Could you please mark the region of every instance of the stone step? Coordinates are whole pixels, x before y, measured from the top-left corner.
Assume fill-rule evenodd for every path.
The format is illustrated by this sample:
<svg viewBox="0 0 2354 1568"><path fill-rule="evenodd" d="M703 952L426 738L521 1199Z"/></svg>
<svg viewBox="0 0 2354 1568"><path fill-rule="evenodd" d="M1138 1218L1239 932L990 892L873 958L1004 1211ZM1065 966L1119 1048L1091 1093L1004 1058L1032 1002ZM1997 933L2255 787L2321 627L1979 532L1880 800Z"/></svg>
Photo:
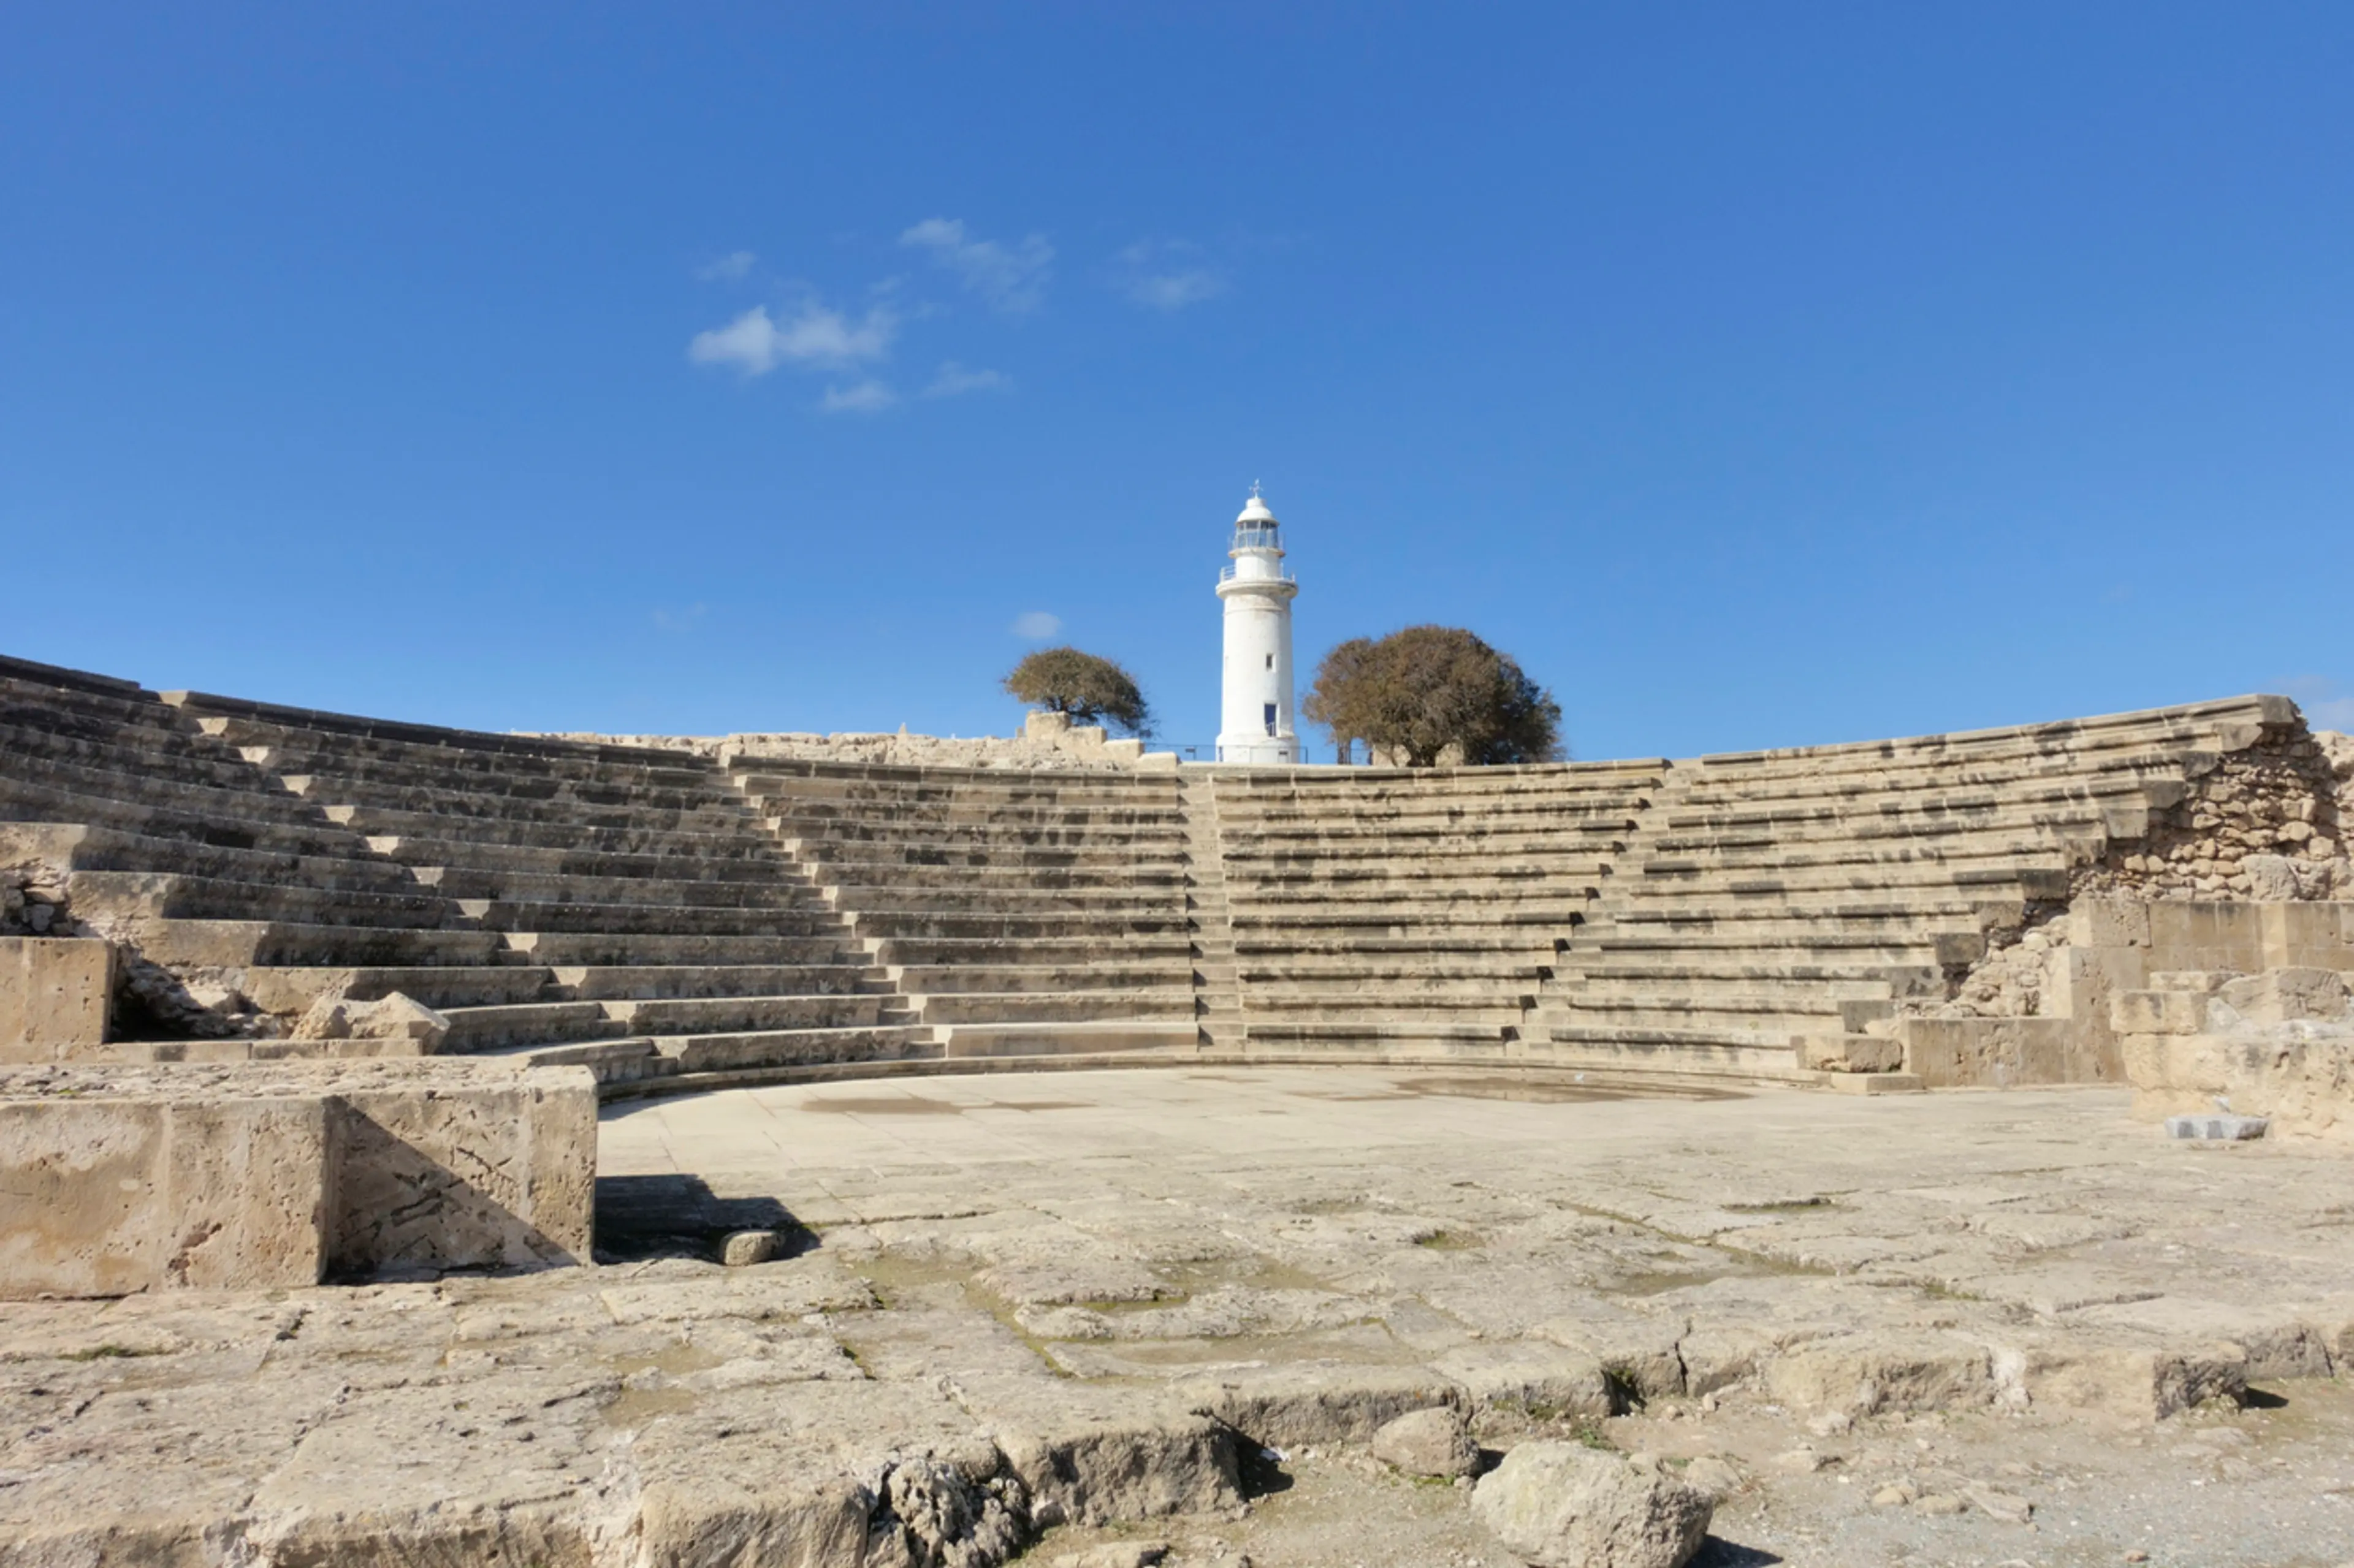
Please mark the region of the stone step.
<svg viewBox="0 0 2354 1568"><path fill-rule="evenodd" d="M1387 1005L1508 1007L1515 1010L1539 993L1540 981L1532 968L1523 973L1487 975L1366 974L1303 975L1284 970L1245 969L1240 978L1240 992L1250 1008L1338 1007L1352 1013Z"/></svg>
<svg viewBox="0 0 2354 1568"><path fill-rule="evenodd" d="M737 801L717 798L707 801L663 803L659 799L593 800L567 797L541 800L525 796L475 793L429 786L398 786L355 781L331 775L281 775L280 779L293 796L314 804L359 808L371 813L396 812L452 823L480 824L495 835L502 824L719 833L749 830L757 821Z"/></svg>
<svg viewBox="0 0 2354 1568"><path fill-rule="evenodd" d="M823 833L838 825L885 827L894 830L968 828L1023 831L1041 828L1120 832L1143 837L1182 837L1185 827L1174 804L1149 807L965 802L822 801L793 797L754 793L748 798L760 813L796 831Z"/></svg>
<svg viewBox="0 0 2354 1568"><path fill-rule="evenodd" d="M1801 1072L1796 1049L1787 1039L1755 1037L1735 1031L1592 1028L1557 1024L1531 1037L1522 1054L1557 1066L1645 1076L1698 1076L1758 1081L1797 1081Z"/></svg>
<svg viewBox="0 0 2354 1568"><path fill-rule="evenodd" d="M355 967L329 965L256 966L244 969L239 988L264 1012L283 1015L300 1014L323 996L369 1002L399 992L438 1011L456 1007L506 1005L545 1001L553 983L550 969L536 967L509 965L461 966Z"/></svg>
<svg viewBox="0 0 2354 1568"><path fill-rule="evenodd" d="M1541 888L1562 885L1590 888L1613 869L1610 859L1590 854L1556 858L1404 860L1388 863L1352 860L1328 866L1310 862L1288 862L1279 866L1227 864L1229 882L1272 893L1300 891L1338 893L1394 888L1401 891Z"/></svg>
<svg viewBox="0 0 2354 1568"><path fill-rule="evenodd" d="M0 854L12 860L38 862L61 871L112 871L166 873L326 890L416 894L420 886L405 868L367 854L355 840L352 847L360 853L345 855L309 855L282 851L231 847L84 824L0 822Z"/></svg>
<svg viewBox="0 0 2354 1568"><path fill-rule="evenodd" d="M893 966L960 968L974 962L1027 966L1085 963L1094 959L1185 959L1190 944L1182 928L1147 935L1126 935L1100 941L1091 936L1019 938L1002 937L895 937L883 940L876 957Z"/></svg>
<svg viewBox="0 0 2354 1568"><path fill-rule="evenodd" d="M831 858L822 862L821 881L843 889L926 887L967 889L1066 890L1081 892L1134 891L1166 897L1187 885L1187 865L1180 861L1141 865L1130 862L1082 865L975 864L932 861L889 861Z"/></svg>
<svg viewBox="0 0 2354 1568"><path fill-rule="evenodd" d="M2096 858L2105 846L2105 835L2071 838L2033 838L1970 834L1938 840L1887 839L1818 841L1819 848L1798 850L1771 839L1725 847L1707 844L1675 850L1656 843L1619 865L1620 874L1634 876L1696 871L1780 874L1844 868L1932 865L1962 868L2020 864L2069 866Z"/></svg>
<svg viewBox="0 0 2354 1568"><path fill-rule="evenodd" d="M1540 831L1486 830L1476 825L1384 830L1356 829L1339 824L1310 823L1288 829L1256 829L1240 825L1229 827L1223 837L1227 863L1346 854L1350 853L1436 855L1469 849L1481 849L1500 855L1532 851L1594 854L1599 846L1615 845L1637 829L1633 820L1614 820L1564 823Z"/></svg>
<svg viewBox="0 0 2354 1568"><path fill-rule="evenodd" d="M249 966L338 966L358 968L486 967L502 963L505 948L499 934L477 929L423 929L310 924L280 920L149 918L133 922L133 934L146 959L175 969L239 968Z"/></svg>
<svg viewBox="0 0 2354 1568"><path fill-rule="evenodd" d="M1575 903L1548 901L1474 905L1446 911L1397 907L1300 909L1262 914L1247 907L1238 907L1232 916L1239 946L1246 932L1254 936L1273 927L1303 932L1366 928L1400 936L1443 933L1483 927L1512 927L1556 929L1565 934L1585 912L1583 900Z"/></svg>
<svg viewBox="0 0 2354 1568"><path fill-rule="evenodd" d="M1343 953L1319 959L1255 957L1236 962L1236 978L1246 983L1304 988L1328 987L1341 991L1357 986L1385 988L1412 982L1435 986L1481 985L1493 991L1534 989L1546 966L1523 948L1468 953Z"/></svg>
<svg viewBox="0 0 2354 1568"><path fill-rule="evenodd" d="M1969 851L2026 834L2048 848L2139 836L2147 831L2153 814L2146 805L2094 802L2073 806L1990 810L1924 818L1879 813L1795 822L1749 822L1735 826L1681 831L1662 826L1646 838L1646 853L1677 857L1710 853L1773 853L1780 849L1824 847L1877 853Z"/></svg>
<svg viewBox="0 0 2354 1568"><path fill-rule="evenodd" d="M451 1031L442 1048L447 1052L473 1052L499 1047L637 1036L663 1037L772 1033L790 1030L873 1027L880 1022L886 999L875 995L840 994L710 997L644 1001L569 1001L448 1010Z"/></svg>
<svg viewBox="0 0 2354 1568"><path fill-rule="evenodd" d="M623 797L638 794L689 796L703 800L735 801L737 793L717 771L695 760L674 766L581 762L453 747L426 747L362 742L249 724L223 723L215 736L255 766L275 773L336 777L371 785L453 787L489 794L578 791Z"/></svg>
<svg viewBox="0 0 2354 1568"><path fill-rule="evenodd" d="M917 1005L921 1021L928 1025L960 1025L977 1023L1036 1023L1115 1020L1139 1021L1177 1019L1193 1020L1195 996L1189 980L1186 984L1147 988L1113 988L1056 991L911 993L909 1000Z"/></svg>
<svg viewBox="0 0 2354 1568"><path fill-rule="evenodd" d="M1245 985L1242 993L1243 1011L1255 1033L1263 1022L1288 1022L1304 1013L1327 1022L1416 1022L1440 1021L1500 1029L1519 1023L1523 1014L1522 998L1489 993L1469 995L1401 991L1362 993L1352 1001L1339 1001L1329 992L1268 989Z"/></svg>
<svg viewBox="0 0 2354 1568"><path fill-rule="evenodd" d="M313 826L323 821L315 807L272 787L260 774L246 787L213 787L184 783L139 774L10 756L5 769L12 784L41 790L59 799L97 798L179 814L209 822Z"/></svg>
<svg viewBox="0 0 2354 1568"><path fill-rule="evenodd" d="M1000 886L965 887L950 883L911 882L882 885L856 885L828 883L825 891L844 909L857 911L861 919L888 912L988 915L1102 916L1129 914L1162 916L1181 908L1182 894L1180 885L1160 885L1143 888L1076 888Z"/></svg>
<svg viewBox="0 0 2354 1568"><path fill-rule="evenodd" d="M364 842L339 826L315 816L297 821L264 821L258 818L200 814L133 801L78 794L14 779L0 770L0 820L98 827L156 838L241 848L259 848L272 853L334 857L358 853Z"/></svg>
<svg viewBox="0 0 2354 1568"><path fill-rule="evenodd" d="M778 909L674 905L564 903L463 898L456 901L457 909L486 928L505 932L694 935L790 938L816 936L842 930L841 917L820 906Z"/></svg>
<svg viewBox="0 0 2354 1568"><path fill-rule="evenodd" d="M1861 960L1851 962L1748 962L1744 953L1720 958L1692 954L1612 956L1565 954L1554 972L1558 987L1564 991L1596 986L1651 984L1689 990L1697 995L1713 988L1749 990L1778 985L1821 986L1835 992L1852 987L1851 995L1942 996L1945 989L1944 970L1934 965Z"/></svg>
<svg viewBox="0 0 2354 1568"><path fill-rule="evenodd" d="M1831 895L1789 897L1765 895L1746 901L1724 895L1688 899L1662 897L1619 903L1606 917L1620 930L1690 928L1697 931L1725 925L1759 932L1793 933L1846 926L1884 927L1892 924L1912 928L1934 922L1974 922L1981 928L1999 923L2017 923L2023 897L1935 896L1925 894L1907 897L1851 897Z"/></svg>
<svg viewBox="0 0 2354 1568"><path fill-rule="evenodd" d="M1677 961L1773 961L1776 955L1797 954L1860 962L1925 962L1934 968L1966 967L1983 956L1987 939L1980 929L1939 929L1907 921L1893 930L1799 928L1794 931L1702 930L1664 934L1632 935L1616 930L1580 931L1559 962L1571 968L1596 955L1633 961L1660 954Z"/></svg>
<svg viewBox="0 0 2354 1568"><path fill-rule="evenodd" d="M1704 871L1649 873L1620 878L1612 887L1613 899L1628 907L1647 907L1668 902L1776 899L1795 906L1871 898L1896 900L1975 895L2064 899L2071 892L2072 872L2052 856L2049 863L2020 863L1958 868L1937 864L1896 865L1763 875L1753 873Z"/></svg>
<svg viewBox="0 0 2354 1568"><path fill-rule="evenodd" d="M721 779L717 768L688 753L435 727L282 708L265 714L267 705L192 693L165 693L164 701L196 723L204 733L235 747L264 747L353 764L375 763L423 768L429 774L485 770L514 775L535 773L556 778L660 782L676 776Z"/></svg>
<svg viewBox="0 0 2354 1568"><path fill-rule="evenodd" d="M1858 1033L1866 1020L1889 1015L1888 1002L1842 1001L1797 988L1776 996L1707 998L1665 995L1647 997L1589 997L1580 991L1545 997L1547 1018L1570 1026L1631 1030L1722 1029L1789 1040L1807 1033Z"/></svg>
<svg viewBox="0 0 2354 1568"><path fill-rule="evenodd" d="M362 806L334 805L323 808L326 820L370 837L447 839L455 836L471 842L553 848L574 853L616 853L631 854L677 854L707 859L749 859L773 863L779 859L779 845L754 821L747 821L736 832L698 832L648 826L610 826L579 821L549 823L499 820L462 819Z"/></svg>
<svg viewBox="0 0 2354 1568"><path fill-rule="evenodd" d="M804 911L824 908L818 893L779 866L774 880L707 882L695 879L606 876L474 869L460 865L417 867L417 882L451 898L516 903L689 906L748 910Z"/></svg>
<svg viewBox="0 0 2354 1568"><path fill-rule="evenodd" d="M2222 736L2233 736L2233 748L2252 742L2248 729L2294 722L2285 699L2253 695L2221 701L2043 724L1882 740L1741 753L1716 754L1676 765L1681 769L1764 774L1777 770L1884 767L1892 759L2049 755L2126 746L2158 750L2182 745L2210 747Z"/></svg>
<svg viewBox="0 0 2354 1568"><path fill-rule="evenodd" d="M1112 958L1091 963L1047 964L970 963L892 966L893 980L902 993L937 998L970 992L1013 992L1029 993L1191 985L1194 967L1182 954L1150 960Z"/></svg>
<svg viewBox="0 0 2354 1568"><path fill-rule="evenodd" d="M534 874L670 879L705 884L800 880L794 867L763 836L748 834L728 842L734 853L726 855L701 855L699 842L677 853L628 853L578 849L567 844L530 845L419 835L387 835L362 840L373 852L408 867L462 865L480 872L510 871Z"/></svg>
<svg viewBox="0 0 2354 1568"><path fill-rule="evenodd" d="M1055 1055L1192 1048L1198 1039L1197 1024L1190 1014L1181 1019L1113 1020L1060 1022L957 1023L936 1031L947 1059L989 1056Z"/></svg>
<svg viewBox="0 0 2354 1568"><path fill-rule="evenodd" d="M2062 758L1994 766L1960 766L1903 771L1817 775L1797 773L1771 779L1717 779L1694 777L1682 783L1675 800L1680 809L1749 809L1780 804L1821 804L1840 810L1905 809L1910 801L1930 797L1986 794L2017 798L2087 789L2127 793L2147 785L2169 786L2212 769L2217 759L2214 753L2185 751L2169 755L2127 754L2096 759Z"/></svg>
<svg viewBox="0 0 2354 1568"><path fill-rule="evenodd" d="M1297 887L1269 887L1235 879L1229 882L1229 907L1237 919L1247 916L1259 922L1305 916L1387 910L1421 917L1451 918L1463 911L1535 908L1582 914L1598 890L1595 885L1551 879L1532 883L1502 882L1483 888L1475 882L1458 884L1339 885L1328 890Z"/></svg>
<svg viewBox="0 0 2354 1568"><path fill-rule="evenodd" d="M177 919L286 920L313 925L390 927L432 929L466 924L461 906L429 892L388 894L248 882L170 873L90 871L72 873L67 887L75 916L144 916Z"/></svg>
<svg viewBox="0 0 2354 1568"><path fill-rule="evenodd" d="M1185 925L1182 912L1076 914L1027 916L954 913L920 910L887 911L860 910L854 916L854 928L860 937L892 939L959 938L1018 942L1061 938L1081 938L1107 943L1120 943L1133 936L1182 936Z"/></svg>
<svg viewBox="0 0 2354 1568"><path fill-rule="evenodd" d="M231 753L224 757L204 749L196 736L151 730L98 735L68 733L41 726L39 716L0 704L0 754L6 757L11 773L31 779L50 767L120 774L154 782L168 782L233 790L254 789L267 785L267 778Z"/></svg>
<svg viewBox="0 0 2354 1568"><path fill-rule="evenodd" d="M821 932L806 937L793 937L630 932L604 930L560 931L544 929L503 933L506 948L520 961L559 967L662 967L676 965L791 965L864 961L857 944L840 932Z"/></svg>
<svg viewBox="0 0 2354 1568"><path fill-rule="evenodd" d="M1244 962L1265 959L1284 959L1319 955L1338 958L1354 956L1436 958L1441 955L1528 955L1532 962L1550 965L1556 951L1557 940L1545 932L1506 927L1486 931L1376 935L1361 931L1309 931L1278 927L1264 933L1236 931L1234 948Z"/></svg>
<svg viewBox="0 0 2354 1568"><path fill-rule="evenodd" d="M775 841L782 851L815 865L938 867L974 870L995 868L1011 873L1066 871L1077 874L1130 873L1148 877L1183 873L1189 860L1182 851L1145 853L1121 847L1088 849L1052 846L973 844L962 846L907 844L885 838L834 841L787 835Z"/></svg>
<svg viewBox="0 0 2354 1568"><path fill-rule="evenodd" d="M860 960L794 964L556 965L546 969L550 985L571 1000L636 1001L769 995L797 996L883 992L874 967Z"/></svg>
<svg viewBox="0 0 2354 1568"><path fill-rule="evenodd" d="M1507 1045L1502 1025L1453 1019L1396 1019L1261 1020L1253 1016L1246 1027L1248 1047L1306 1051L1365 1051L1403 1054L1502 1055Z"/></svg>
<svg viewBox="0 0 2354 1568"><path fill-rule="evenodd" d="M1958 790L1896 800L1844 802L1805 801L1776 804L1685 805L1678 801L1663 808L1651 825L1664 833L1686 834L1700 831L1758 825L1776 827L1876 820L1882 822L1927 822L1980 813L2006 813L2014 818L2035 804L2049 805L2067 816L2114 806L2163 810L2179 802L2188 789L2179 779L2081 783L2072 781L1999 790Z"/></svg>

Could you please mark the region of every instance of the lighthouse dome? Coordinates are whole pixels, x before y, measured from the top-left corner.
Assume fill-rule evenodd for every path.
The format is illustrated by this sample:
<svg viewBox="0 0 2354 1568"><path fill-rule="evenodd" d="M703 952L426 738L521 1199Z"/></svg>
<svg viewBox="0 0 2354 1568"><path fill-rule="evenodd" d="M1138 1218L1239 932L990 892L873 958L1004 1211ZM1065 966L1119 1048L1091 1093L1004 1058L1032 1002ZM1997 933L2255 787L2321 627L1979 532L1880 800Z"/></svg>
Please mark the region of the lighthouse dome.
<svg viewBox="0 0 2354 1568"><path fill-rule="evenodd" d="M1236 519L1236 527L1260 527L1276 525L1278 521L1255 490Z"/></svg>

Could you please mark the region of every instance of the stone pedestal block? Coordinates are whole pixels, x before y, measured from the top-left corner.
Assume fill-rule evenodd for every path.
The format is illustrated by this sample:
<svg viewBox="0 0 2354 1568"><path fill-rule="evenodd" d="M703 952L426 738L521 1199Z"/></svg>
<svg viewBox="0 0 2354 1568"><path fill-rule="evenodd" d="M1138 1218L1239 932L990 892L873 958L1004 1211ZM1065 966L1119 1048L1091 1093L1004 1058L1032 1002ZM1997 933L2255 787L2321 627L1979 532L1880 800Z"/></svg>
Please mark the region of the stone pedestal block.
<svg viewBox="0 0 2354 1568"><path fill-rule="evenodd" d="M0 1298L42 1296L100 1297L175 1287L261 1288L314 1285L323 1277L400 1277L466 1267L525 1267L588 1261L592 1248L596 1119L595 1078L585 1067L533 1068L451 1060L154 1066L71 1065L0 1070Z"/></svg>
<svg viewBox="0 0 2354 1568"><path fill-rule="evenodd" d="M0 937L0 1062L32 1063L71 1059L103 1043L113 974L111 945L101 940Z"/></svg>

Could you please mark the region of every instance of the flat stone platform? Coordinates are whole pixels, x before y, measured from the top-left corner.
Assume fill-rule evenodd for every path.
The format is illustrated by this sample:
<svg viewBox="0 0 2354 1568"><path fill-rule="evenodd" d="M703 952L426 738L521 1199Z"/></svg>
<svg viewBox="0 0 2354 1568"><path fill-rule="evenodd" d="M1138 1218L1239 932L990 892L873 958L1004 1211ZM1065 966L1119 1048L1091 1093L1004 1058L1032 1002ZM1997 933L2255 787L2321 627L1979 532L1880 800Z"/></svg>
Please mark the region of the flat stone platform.
<svg viewBox="0 0 2354 1568"><path fill-rule="evenodd" d="M669 1564L1052 1563L1104 1546L1167 1542L1172 1563L1302 1568L1379 1562L1506 1563L1458 1491L1387 1476L1363 1448L1379 1423L1433 1404L1463 1409L1490 1450L1542 1434L1655 1454L1723 1496L1704 1563L2069 1563L2338 1565L2354 1542L2354 1162L2317 1144L2190 1148L2128 1119L2123 1090L1966 1092L1868 1099L1787 1089L1671 1097L1544 1077L1339 1068L1112 1071L782 1086L609 1107L602 1117L598 1265L387 1286L0 1305L0 1563ZM709 1261L724 1232L779 1230L794 1255L736 1269Z"/></svg>

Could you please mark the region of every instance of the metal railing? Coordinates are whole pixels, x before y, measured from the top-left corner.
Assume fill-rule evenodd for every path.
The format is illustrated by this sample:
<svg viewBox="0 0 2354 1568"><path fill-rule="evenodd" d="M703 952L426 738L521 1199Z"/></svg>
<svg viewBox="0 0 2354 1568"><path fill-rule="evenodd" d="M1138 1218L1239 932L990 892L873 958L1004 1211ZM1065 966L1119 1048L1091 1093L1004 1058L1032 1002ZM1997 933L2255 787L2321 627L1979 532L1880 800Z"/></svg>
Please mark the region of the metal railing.
<svg viewBox="0 0 2354 1568"><path fill-rule="evenodd" d="M1278 567L1275 572L1263 574L1251 574L1252 580L1296 582L1296 578L1290 571ZM1219 579L1221 583L1236 579L1238 573L1237 567L1233 565L1221 568Z"/></svg>

